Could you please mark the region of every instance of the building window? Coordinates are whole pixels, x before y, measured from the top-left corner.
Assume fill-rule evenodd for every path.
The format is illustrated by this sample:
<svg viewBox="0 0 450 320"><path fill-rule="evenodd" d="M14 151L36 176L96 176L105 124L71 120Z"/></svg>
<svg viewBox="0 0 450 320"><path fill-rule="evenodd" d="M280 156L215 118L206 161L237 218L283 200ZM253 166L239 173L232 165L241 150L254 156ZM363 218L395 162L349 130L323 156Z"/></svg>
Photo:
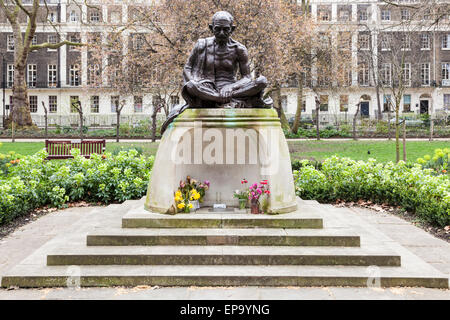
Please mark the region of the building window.
<svg viewBox="0 0 450 320"><path fill-rule="evenodd" d="M384 51L389 51L390 49L390 36L386 35L382 35L381 38L381 50Z"/></svg>
<svg viewBox="0 0 450 320"><path fill-rule="evenodd" d="M367 21L368 19L367 9L361 9L359 12L359 20L362 21Z"/></svg>
<svg viewBox="0 0 450 320"><path fill-rule="evenodd" d="M286 95L282 95L281 98L281 106L284 112L287 113L288 102L287 97Z"/></svg>
<svg viewBox="0 0 450 320"><path fill-rule="evenodd" d="M51 64L49 65L48 66L48 87L57 87L57 65Z"/></svg>
<svg viewBox="0 0 450 320"><path fill-rule="evenodd" d="M389 94L385 95L384 94L383 105L383 112L390 112L391 110L391 95Z"/></svg>
<svg viewBox="0 0 450 320"><path fill-rule="evenodd" d="M110 17L110 23L117 24L117 23L121 23L121 16L120 12L116 11L112 11L114 12L111 12Z"/></svg>
<svg viewBox="0 0 450 320"><path fill-rule="evenodd" d="M405 86L410 86L411 84L411 64L409 63L404 63L402 66L402 71L403 81Z"/></svg>
<svg viewBox="0 0 450 320"><path fill-rule="evenodd" d="M35 34L32 39L32 45L37 45L38 41L37 43L37 37Z"/></svg>
<svg viewBox="0 0 450 320"><path fill-rule="evenodd" d="M70 35L69 37L69 41L74 43L78 43L80 42L80 38L76 35ZM70 45L69 48L70 51L78 51L78 47L76 46Z"/></svg>
<svg viewBox="0 0 450 320"><path fill-rule="evenodd" d="M139 50L143 49L146 41L145 36L142 34L135 34L133 37L133 49L135 50Z"/></svg>
<svg viewBox="0 0 450 320"><path fill-rule="evenodd" d="M350 19L350 14L348 10L341 10L339 13L339 21L349 21Z"/></svg>
<svg viewBox="0 0 450 320"><path fill-rule="evenodd" d="M14 51L14 36L12 35L8 35L7 38L7 51Z"/></svg>
<svg viewBox="0 0 450 320"><path fill-rule="evenodd" d="M348 104L349 96L347 95L340 95L340 111L343 112L347 112L348 110Z"/></svg>
<svg viewBox="0 0 450 320"><path fill-rule="evenodd" d="M319 16L321 21L330 21L330 16L328 10L320 10L319 12Z"/></svg>
<svg viewBox="0 0 450 320"><path fill-rule="evenodd" d="M36 113L38 108L37 97L38 96L29 96L29 101L30 113Z"/></svg>
<svg viewBox="0 0 450 320"><path fill-rule="evenodd" d="M58 40L57 39L57 35L53 34L52 35L48 35L48 43L52 44L56 44ZM57 49L48 48L48 51L57 51Z"/></svg>
<svg viewBox="0 0 450 320"><path fill-rule="evenodd" d="M93 10L92 12L91 10L90 17L90 22L99 22L100 20L100 12L97 10Z"/></svg>
<svg viewBox="0 0 450 320"><path fill-rule="evenodd" d="M78 64L76 64L70 66L70 85L73 86L79 86L80 84L80 68Z"/></svg>
<svg viewBox="0 0 450 320"><path fill-rule="evenodd" d="M12 87L14 82L14 65L11 65L11 64L7 66L7 87Z"/></svg>
<svg viewBox="0 0 450 320"><path fill-rule="evenodd" d="M429 34L425 33L422 33L424 34L421 34L421 49L424 50L429 50L430 48L430 38Z"/></svg>
<svg viewBox="0 0 450 320"><path fill-rule="evenodd" d="M361 34L360 37L359 41L360 45L360 49L363 50L369 50L370 46L370 35L366 34Z"/></svg>
<svg viewBox="0 0 450 320"><path fill-rule="evenodd" d="M391 15L390 10L381 10L381 20L384 21L390 21L391 19Z"/></svg>
<svg viewBox="0 0 450 320"><path fill-rule="evenodd" d="M444 108L445 110L449 110L450 108L450 94L445 94L443 95L444 103Z"/></svg>
<svg viewBox="0 0 450 320"><path fill-rule="evenodd" d="M52 113L56 113L57 111L57 96L49 96L49 112Z"/></svg>
<svg viewBox="0 0 450 320"><path fill-rule="evenodd" d="M445 80L450 80L450 63L442 63L442 70L441 74L443 82ZM444 83L443 84L444 86Z"/></svg>
<svg viewBox="0 0 450 320"><path fill-rule="evenodd" d="M362 86L368 86L369 84L369 64L366 62L361 62L359 68L359 84Z"/></svg>
<svg viewBox="0 0 450 320"><path fill-rule="evenodd" d="M119 108L119 96L111 96L111 111L112 113L116 113Z"/></svg>
<svg viewBox="0 0 450 320"><path fill-rule="evenodd" d="M98 64L94 64L89 66L89 84L94 86L98 86L99 84L99 77L100 75L99 66Z"/></svg>
<svg viewBox="0 0 450 320"><path fill-rule="evenodd" d="M382 84L386 86L390 86L391 84L392 72L390 63L383 63L381 66L381 78Z"/></svg>
<svg viewBox="0 0 450 320"><path fill-rule="evenodd" d="M69 21L72 22L77 22L81 19L79 19L79 15L77 11L73 10L70 12Z"/></svg>
<svg viewBox="0 0 450 320"><path fill-rule="evenodd" d="M424 86L429 86L430 84L430 63L422 63L421 66L421 84Z"/></svg>
<svg viewBox="0 0 450 320"><path fill-rule="evenodd" d="M57 22L56 19L57 21L57 16L55 12L50 12L48 16L48 18L49 22L53 23Z"/></svg>
<svg viewBox="0 0 450 320"><path fill-rule="evenodd" d="M70 112L73 113L78 113L78 111L76 107L74 107L79 105L77 105L79 101L79 96L70 96Z"/></svg>
<svg viewBox="0 0 450 320"><path fill-rule="evenodd" d="M450 34L447 34L442 37L442 49L445 50L450 50Z"/></svg>
<svg viewBox="0 0 450 320"><path fill-rule="evenodd" d="M180 102L179 96L173 95L170 98L170 109L172 110L175 106L179 104Z"/></svg>
<svg viewBox="0 0 450 320"><path fill-rule="evenodd" d="M27 76L28 87L32 88L36 87L37 71L37 65L33 64L28 64L27 69L28 69Z"/></svg>
<svg viewBox="0 0 450 320"><path fill-rule="evenodd" d="M410 13L408 9L402 9L401 12L401 20L405 21L406 20L410 20Z"/></svg>
<svg viewBox="0 0 450 320"><path fill-rule="evenodd" d="M91 96L91 109L91 113L99 113L99 96Z"/></svg>
<svg viewBox="0 0 450 320"><path fill-rule="evenodd" d="M328 95L320 95L320 105L319 110L323 112L327 112L328 110Z"/></svg>
<svg viewBox="0 0 450 320"><path fill-rule="evenodd" d="M410 35L408 34L403 34L401 40L401 49L404 50L410 50L411 46Z"/></svg>
<svg viewBox="0 0 450 320"><path fill-rule="evenodd" d="M143 100L142 96L134 96L134 112L137 113L142 113L143 111ZM154 106L158 104L159 98L159 96L156 100L154 96L153 99L153 104Z"/></svg>
<svg viewBox="0 0 450 320"><path fill-rule="evenodd" d="M403 112L411 112L411 95L407 94L403 95Z"/></svg>

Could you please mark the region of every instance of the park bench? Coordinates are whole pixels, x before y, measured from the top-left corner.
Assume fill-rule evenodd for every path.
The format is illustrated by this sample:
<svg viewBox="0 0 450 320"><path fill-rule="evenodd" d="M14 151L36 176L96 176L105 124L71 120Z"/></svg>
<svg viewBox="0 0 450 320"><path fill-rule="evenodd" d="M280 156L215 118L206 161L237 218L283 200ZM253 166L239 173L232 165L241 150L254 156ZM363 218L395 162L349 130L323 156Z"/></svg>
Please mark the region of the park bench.
<svg viewBox="0 0 450 320"><path fill-rule="evenodd" d="M95 153L100 154L104 154L106 147L106 140L89 141L73 142L69 140L61 141L62 140L55 141L49 140L45 140L45 147L48 154L47 160L56 159L65 159L74 158L71 154L71 149L80 149L82 156L86 158L90 158L91 154Z"/></svg>

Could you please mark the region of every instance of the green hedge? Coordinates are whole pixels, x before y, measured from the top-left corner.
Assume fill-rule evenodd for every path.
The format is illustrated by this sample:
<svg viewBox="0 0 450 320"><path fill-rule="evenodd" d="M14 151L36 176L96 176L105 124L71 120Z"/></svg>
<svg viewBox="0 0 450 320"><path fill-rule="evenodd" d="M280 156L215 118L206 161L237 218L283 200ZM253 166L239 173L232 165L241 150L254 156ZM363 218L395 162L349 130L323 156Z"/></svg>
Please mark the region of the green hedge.
<svg viewBox="0 0 450 320"><path fill-rule="evenodd" d="M153 162L153 157L147 158L138 155L136 150L118 152L117 157L110 154L101 155L93 154L90 160L80 156L80 151L76 149L71 151L75 158L67 160L58 160L46 161L47 153L43 150L32 156L21 157L20 162L8 163L8 170L6 174L0 172L0 224L7 222L36 208L47 205L57 207L62 207L68 202L83 200L90 202L101 202L105 203L120 202L130 199L136 199L145 195Z"/></svg>
<svg viewBox="0 0 450 320"><path fill-rule="evenodd" d="M294 175L297 195L304 199L313 199L323 202L333 202L339 199L347 201L370 200L377 203L386 203L401 206L405 209L416 214L421 218L430 223L442 226L450 225L450 177L446 174L436 175L434 169L423 169L420 164L406 165L402 160L397 164L390 162L385 164L377 163L375 159L370 159L366 162L333 156L325 160L319 172L308 160L304 160L301 168L294 171Z"/></svg>

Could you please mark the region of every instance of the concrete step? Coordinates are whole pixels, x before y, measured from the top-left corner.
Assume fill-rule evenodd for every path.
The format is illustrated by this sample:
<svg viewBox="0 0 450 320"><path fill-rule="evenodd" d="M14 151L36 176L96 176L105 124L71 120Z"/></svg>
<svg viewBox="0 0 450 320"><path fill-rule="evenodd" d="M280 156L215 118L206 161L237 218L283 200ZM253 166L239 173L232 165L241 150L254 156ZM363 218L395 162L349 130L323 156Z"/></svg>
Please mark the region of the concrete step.
<svg viewBox="0 0 450 320"><path fill-rule="evenodd" d="M47 265L51 266L60 265L339 265L368 266L372 265L383 266L400 266L400 257L386 250L380 250L376 253L356 247L352 248L307 247L295 247L215 246L155 246L153 247L94 247L60 248L47 255Z"/></svg>
<svg viewBox="0 0 450 320"><path fill-rule="evenodd" d="M211 245L259 246L341 246L360 247L360 237L347 230L301 229L186 229L120 229L100 230L96 233L87 235L87 246L140 246L144 245L148 246L163 245L200 245L204 246Z"/></svg>
<svg viewBox="0 0 450 320"><path fill-rule="evenodd" d="M448 278L432 269L423 270L420 268L390 267L330 266L197 266L54 266L19 265L1 279L1 286L5 288L12 286L23 287L63 287L77 285L84 287L122 286L136 286L140 285L159 286L321 286L385 287L393 287L402 286L409 287L448 288Z"/></svg>
<svg viewBox="0 0 450 320"><path fill-rule="evenodd" d="M269 215L259 215L223 212L207 213L198 213L171 215L165 215L149 212L140 207L128 213L122 218L122 227L125 228L306 228L319 229L323 228L323 220L312 215L301 214L297 212L290 214L273 216Z"/></svg>

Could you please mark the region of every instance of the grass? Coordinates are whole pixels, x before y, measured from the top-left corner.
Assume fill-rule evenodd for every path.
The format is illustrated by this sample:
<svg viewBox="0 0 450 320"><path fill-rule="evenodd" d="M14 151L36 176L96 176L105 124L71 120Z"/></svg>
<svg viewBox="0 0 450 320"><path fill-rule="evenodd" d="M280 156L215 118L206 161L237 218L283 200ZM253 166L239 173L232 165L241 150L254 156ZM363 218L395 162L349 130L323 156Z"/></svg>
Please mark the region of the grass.
<svg viewBox="0 0 450 320"><path fill-rule="evenodd" d="M356 160L366 160L370 158L375 158L380 162L395 161L395 141L348 141L350 140L336 141L323 140L319 141L310 141L298 140L296 141L288 141L292 159L307 159L320 161L333 155L337 155L341 157L349 157ZM440 148L450 147L450 140L448 141L411 141L407 142L407 160L415 161L417 158L422 157L427 154L433 154L435 149ZM43 142L28 142L24 143L20 142L12 143L3 142L0 148L0 153L5 153L12 151L24 155L30 155L45 147ZM141 143L127 142L122 142L118 143L107 143L107 153L122 148L141 147L145 156L155 155L158 147L158 142L154 143L148 142ZM402 145L400 148L400 156L402 159Z"/></svg>
<svg viewBox="0 0 450 320"><path fill-rule="evenodd" d="M292 159L307 159L321 161L333 155L337 155L341 157L348 157L357 160L366 160L373 158L380 162L395 161L395 141L354 141L350 140L336 141L329 141L325 140L317 141L297 141L288 141ZM407 160L414 161L418 158L428 154L432 155L435 149L440 148L450 147L450 140L446 141L407 141L406 146ZM400 158L403 159L403 148L401 143L400 148Z"/></svg>

